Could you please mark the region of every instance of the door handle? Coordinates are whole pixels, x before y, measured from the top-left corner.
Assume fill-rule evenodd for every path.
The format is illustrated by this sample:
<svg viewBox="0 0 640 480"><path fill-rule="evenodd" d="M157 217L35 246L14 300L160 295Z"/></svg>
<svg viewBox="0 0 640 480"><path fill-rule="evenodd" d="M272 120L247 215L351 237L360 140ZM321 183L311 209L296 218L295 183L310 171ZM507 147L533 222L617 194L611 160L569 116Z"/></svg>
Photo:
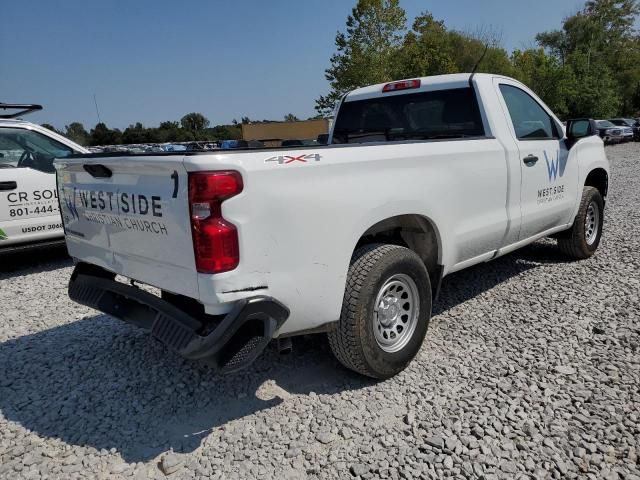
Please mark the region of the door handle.
<svg viewBox="0 0 640 480"><path fill-rule="evenodd" d="M99 164L84 164L83 169L95 178L108 178L112 177L112 171L108 168L103 165Z"/></svg>
<svg viewBox="0 0 640 480"><path fill-rule="evenodd" d="M17 187L17 182L13 181L4 181L0 182L0 191L4 191L15 190Z"/></svg>
<svg viewBox="0 0 640 480"><path fill-rule="evenodd" d="M529 155L523 159L523 162L528 166L533 166L539 160L537 156L533 155Z"/></svg>

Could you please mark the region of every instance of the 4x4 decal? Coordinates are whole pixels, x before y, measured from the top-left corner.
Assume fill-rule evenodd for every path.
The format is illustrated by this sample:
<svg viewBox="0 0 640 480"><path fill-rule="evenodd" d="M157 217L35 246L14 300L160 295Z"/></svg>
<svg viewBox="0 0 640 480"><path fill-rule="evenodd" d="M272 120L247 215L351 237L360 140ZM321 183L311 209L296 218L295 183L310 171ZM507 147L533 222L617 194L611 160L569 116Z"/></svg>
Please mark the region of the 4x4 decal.
<svg viewBox="0 0 640 480"><path fill-rule="evenodd" d="M306 163L309 161L313 161L318 162L322 158L320 154L308 154L304 155L297 155L299 156L285 155L273 156L265 159L264 163L275 162L279 165L283 165L290 164L296 162Z"/></svg>

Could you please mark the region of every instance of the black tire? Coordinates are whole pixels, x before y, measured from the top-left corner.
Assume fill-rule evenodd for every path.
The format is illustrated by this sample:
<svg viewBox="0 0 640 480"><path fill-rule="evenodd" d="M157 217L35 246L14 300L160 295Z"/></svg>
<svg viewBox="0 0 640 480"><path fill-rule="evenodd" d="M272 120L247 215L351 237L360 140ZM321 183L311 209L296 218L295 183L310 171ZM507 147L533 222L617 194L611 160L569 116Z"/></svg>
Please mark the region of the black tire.
<svg viewBox="0 0 640 480"><path fill-rule="evenodd" d="M427 331L431 315L432 299L431 287L427 269L418 255L407 248L388 244L370 244L356 250L351 260L339 323L336 328L328 334L330 346L335 356L344 366L361 374L378 379L390 378L405 369L419 351ZM399 350L391 353L382 349L374 334L374 312L376 297L388 280L397 275L409 276L415 284L418 297L414 303L419 306L414 332L405 334L407 343Z"/></svg>
<svg viewBox="0 0 640 480"><path fill-rule="evenodd" d="M562 233L558 238L558 246L563 253L575 259L586 259L592 256L597 249L601 239L603 230L604 210L604 201L598 189L588 186L583 189L581 203L572 228L567 231ZM597 229L595 233L595 237L591 237L592 241L588 241L589 233L585 225L587 216L591 205L597 210Z"/></svg>

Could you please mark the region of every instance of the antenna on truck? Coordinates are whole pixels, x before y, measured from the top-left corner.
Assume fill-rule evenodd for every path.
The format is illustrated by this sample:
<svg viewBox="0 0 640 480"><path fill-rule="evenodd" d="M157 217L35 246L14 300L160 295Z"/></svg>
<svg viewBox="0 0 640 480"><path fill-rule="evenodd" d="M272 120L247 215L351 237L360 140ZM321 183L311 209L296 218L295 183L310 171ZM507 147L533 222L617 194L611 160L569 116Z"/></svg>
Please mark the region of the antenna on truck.
<svg viewBox="0 0 640 480"><path fill-rule="evenodd" d="M95 107L99 123L102 123L99 110L97 101L95 92L93 95L93 96Z"/></svg>
<svg viewBox="0 0 640 480"><path fill-rule="evenodd" d="M474 66L472 70L472 72L469 78L469 83L470 87L473 87L472 82L474 76L476 72L484 58L488 50L489 46L488 42L486 45L485 43L485 48L481 56Z"/></svg>

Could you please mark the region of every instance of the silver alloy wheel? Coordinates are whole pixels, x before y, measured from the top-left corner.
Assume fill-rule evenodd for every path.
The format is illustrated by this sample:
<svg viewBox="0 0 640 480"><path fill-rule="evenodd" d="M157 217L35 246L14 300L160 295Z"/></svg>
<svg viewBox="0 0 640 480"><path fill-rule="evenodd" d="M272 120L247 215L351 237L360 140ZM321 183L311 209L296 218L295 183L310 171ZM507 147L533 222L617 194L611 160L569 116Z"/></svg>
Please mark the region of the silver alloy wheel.
<svg viewBox="0 0 640 480"><path fill-rule="evenodd" d="M418 323L420 298L417 286L413 279L405 274L396 274L389 278L380 289L377 295L374 306L373 323L374 336L381 349L389 353L397 352L403 349L411 339Z"/></svg>
<svg viewBox="0 0 640 480"><path fill-rule="evenodd" d="M596 203L592 201L588 206L586 215L585 220L585 237L586 243L590 246L594 244L598 235L599 225L600 221L599 217L600 215L598 207Z"/></svg>

